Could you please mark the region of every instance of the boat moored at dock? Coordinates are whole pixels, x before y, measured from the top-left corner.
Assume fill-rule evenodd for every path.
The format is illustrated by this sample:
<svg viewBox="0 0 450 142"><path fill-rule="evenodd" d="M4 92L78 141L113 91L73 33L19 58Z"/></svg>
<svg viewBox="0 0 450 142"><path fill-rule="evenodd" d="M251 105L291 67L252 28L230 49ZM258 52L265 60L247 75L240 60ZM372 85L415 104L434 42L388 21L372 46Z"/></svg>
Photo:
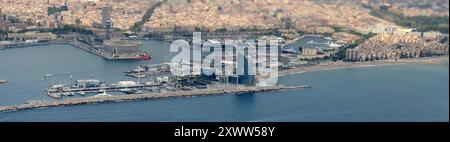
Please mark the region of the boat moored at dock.
<svg viewBox="0 0 450 142"><path fill-rule="evenodd" d="M109 92L122 92L128 94L136 94L145 93L139 89L141 89L155 87L160 86L159 84L151 83L138 83L131 81L120 81L116 83L110 84L93 79L90 80L77 80L75 86L67 86L69 85L60 84L52 85L48 88L46 90L47 95L54 98L60 98L68 96L74 96L77 94L81 96L85 96L88 93L100 93L96 95L98 95L102 93Z"/></svg>
<svg viewBox="0 0 450 142"><path fill-rule="evenodd" d="M170 72L170 64L166 63L162 64L152 65L141 65L134 69L129 71L125 72L127 76L130 76L136 78L145 78L151 76L158 75L169 74Z"/></svg>
<svg viewBox="0 0 450 142"><path fill-rule="evenodd" d="M111 95L105 92L107 91L103 90L103 92L92 97L108 97L113 96Z"/></svg>

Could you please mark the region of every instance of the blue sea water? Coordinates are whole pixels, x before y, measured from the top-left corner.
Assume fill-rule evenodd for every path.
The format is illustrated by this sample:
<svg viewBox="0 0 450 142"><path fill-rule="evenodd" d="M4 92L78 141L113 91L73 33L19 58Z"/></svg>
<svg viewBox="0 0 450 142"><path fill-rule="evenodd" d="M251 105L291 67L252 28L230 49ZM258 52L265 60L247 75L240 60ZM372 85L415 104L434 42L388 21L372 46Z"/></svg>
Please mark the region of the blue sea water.
<svg viewBox="0 0 450 142"><path fill-rule="evenodd" d="M274 121L315 122L347 122L351 121L366 122L406 121L411 122L449 122L449 64L442 65L398 65L343 69L314 72L285 76L280 78L279 83L290 85L310 85L313 89L279 92L272 92L251 94L229 95L164 99L158 100L56 107L12 112L0 113L0 121L106 121L110 122L123 121L129 122L156 121L160 122L173 121L257 121L270 122ZM130 78L123 75L123 71L131 69L142 63L148 64L169 61L171 56L168 52L168 44L155 41L145 41L143 45L154 58L150 61L108 61L84 51L65 45L55 45L4 50L0 50L0 79L4 78L9 80L8 84L0 86L0 105L20 104L31 99L41 99L52 100L42 92L48 84L53 83L59 79L43 79L43 74L50 73L67 80L71 74L74 79L81 79L88 78L92 75L99 79L110 81L130 80Z"/></svg>

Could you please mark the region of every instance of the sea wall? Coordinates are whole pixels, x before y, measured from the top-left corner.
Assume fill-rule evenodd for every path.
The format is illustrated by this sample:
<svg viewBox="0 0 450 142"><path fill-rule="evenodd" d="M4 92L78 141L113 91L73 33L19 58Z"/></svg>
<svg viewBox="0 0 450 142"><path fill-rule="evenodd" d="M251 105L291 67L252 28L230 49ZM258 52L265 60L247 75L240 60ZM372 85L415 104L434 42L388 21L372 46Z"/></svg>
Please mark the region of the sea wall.
<svg viewBox="0 0 450 142"><path fill-rule="evenodd" d="M183 91L163 93L134 94L130 95L118 95L106 97L98 97L78 98L62 100L62 101L45 102L34 104L27 104L7 106L0 107L0 112L5 112L18 111L22 110L40 108L60 106L66 106L86 104L101 103L117 102L130 101L145 100L178 97L203 96L207 96L225 94L231 94L254 93L258 92L279 91L290 90L307 89L311 87L307 86L292 86L276 85L278 86L260 87L253 86L251 87L215 87L207 89L201 90L187 91Z"/></svg>

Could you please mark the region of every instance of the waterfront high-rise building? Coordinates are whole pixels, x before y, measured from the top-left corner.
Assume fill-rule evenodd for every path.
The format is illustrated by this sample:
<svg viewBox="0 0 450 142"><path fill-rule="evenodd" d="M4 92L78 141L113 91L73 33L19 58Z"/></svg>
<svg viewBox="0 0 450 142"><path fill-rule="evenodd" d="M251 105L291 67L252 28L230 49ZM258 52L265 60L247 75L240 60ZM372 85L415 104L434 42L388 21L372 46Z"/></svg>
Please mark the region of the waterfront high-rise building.
<svg viewBox="0 0 450 142"><path fill-rule="evenodd" d="M102 10L102 29L103 27L106 31L106 37L104 38L109 39L111 38L111 31L110 29L112 25L111 18L112 11L112 7L110 6L106 7L103 7Z"/></svg>
<svg viewBox="0 0 450 142"><path fill-rule="evenodd" d="M68 11L68 9L67 0L62 4L63 5L59 8L61 8L61 11Z"/></svg>
<svg viewBox="0 0 450 142"><path fill-rule="evenodd" d="M101 15L102 13L102 24L103 28L109 28L110 25L111 27L111 19L112 11L112 7L108 6L109 7L103 7L102 10Z"/></svg>

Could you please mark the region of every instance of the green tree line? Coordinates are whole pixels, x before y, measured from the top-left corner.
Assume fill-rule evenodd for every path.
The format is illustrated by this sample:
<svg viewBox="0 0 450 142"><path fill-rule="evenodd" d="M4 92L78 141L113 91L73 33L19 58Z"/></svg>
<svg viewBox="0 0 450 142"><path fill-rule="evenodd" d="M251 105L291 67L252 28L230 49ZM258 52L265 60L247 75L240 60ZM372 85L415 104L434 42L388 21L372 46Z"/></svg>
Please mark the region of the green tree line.
<svg viewBox="0 0 450 142"><path fill-rule="evenodd" d="M449 33L449 17L447 16L414 16L410 17L400 14L388 11L373 8L373 7L365 5L364 7L370 9L371 11L371 15L387 20L393 22L398 25L417 29L419 32L436 31L438 31L442 33Z"/></svg>
<svg viewBox="0 0 450 142"><path fill-rule="evenodd" d="M167 0L163 0L158 2L146 11L142 19L143 20L141 20L137 22L132 26L130 28L131 31L137 32L142 30L142 26L147 22L148 22L153 14L154 11L164 3L168 1Z"/></svg>

